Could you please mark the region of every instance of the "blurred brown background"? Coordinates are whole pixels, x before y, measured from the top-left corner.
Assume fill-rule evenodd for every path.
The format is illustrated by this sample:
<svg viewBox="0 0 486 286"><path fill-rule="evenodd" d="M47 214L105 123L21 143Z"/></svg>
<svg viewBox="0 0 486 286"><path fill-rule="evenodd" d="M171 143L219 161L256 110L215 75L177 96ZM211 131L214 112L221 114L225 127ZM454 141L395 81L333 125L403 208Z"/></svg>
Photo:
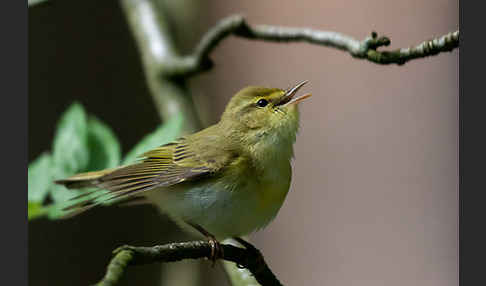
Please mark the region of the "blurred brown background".
<svg viewBox="0 0 486 286"><path fill-rule="evenodd" d="M315 95L301 106L301 130L296 143L292 188L278 216L267 228L252 236L252 240L263 252L269 265L282 282L289 285L458 285L458 51L410 62L403 66L381 66L355 59L339 50L305 44L276 44L231 38L224 41L213 53L214 69L190 81L200 116L206 125L216 122L232 94L245 85L265 85L285 88L304 79L311 81L303 90ZM82 102L87 110L108 123L116 133L126 152L143 136L155 128L159 121L146 87L136 47L117 1L88 1L53 1L29 9L29 161L49 149L60 113L74 100ZM405 47L459 29L459 2L446 0L374 1L213 1L209 3L188 0L175 2L166 0L176 8L175 13L187 13L176 32L182 51L189 51L203 33L219 19L233 13L243 13L250 23L308 27L345 33L363 39L373 30L392 38L391 48ZM41 220L29 222L29 285L85 285L101 279L112 249L122 244L150 245L188 238L177 231L176 227L150 207L100 208L70 220L55 222ZM168 267L161 273L159 264L130 269L121 285L183 285ZM201 275L202 284L228 285L220 268L211 269L205 265Z"/></svg>

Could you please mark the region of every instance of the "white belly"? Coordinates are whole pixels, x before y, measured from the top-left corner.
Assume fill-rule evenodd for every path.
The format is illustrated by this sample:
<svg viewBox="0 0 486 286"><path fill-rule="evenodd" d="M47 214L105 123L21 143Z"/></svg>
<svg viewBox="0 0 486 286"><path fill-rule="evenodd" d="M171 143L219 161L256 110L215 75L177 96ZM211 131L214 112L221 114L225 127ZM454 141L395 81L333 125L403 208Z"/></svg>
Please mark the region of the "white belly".
<svg viewBox="0 0 486 286"><path fill-rule="evenodd" d="M230 186L214 181L207 181L188 189L187 184L178 185L154 191L147 194L148 199L158 206L162 212L166 213L177 223L186 230L193 230L184 222L190 222L201 226L219 239L238 236L244 236L265 226L275 217L283 202L290 186L290 175L287 180L282 180L282 177L276 178L277 182L272 183L273 188L267 188L261 184L252 183L248 180L237 186Z"/></svg>

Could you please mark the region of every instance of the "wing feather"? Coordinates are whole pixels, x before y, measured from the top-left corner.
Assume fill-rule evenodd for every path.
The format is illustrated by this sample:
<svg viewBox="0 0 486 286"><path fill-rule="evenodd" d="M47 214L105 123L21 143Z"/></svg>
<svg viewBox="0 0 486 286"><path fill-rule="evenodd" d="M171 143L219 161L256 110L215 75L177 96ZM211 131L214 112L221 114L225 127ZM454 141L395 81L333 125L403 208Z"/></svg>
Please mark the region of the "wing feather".
<svg viewBox="0 0 486 286"><path fill-rule="evenodd" d="M205 176L207 176L219 170L228 164L232 156L227 152L219 150L215 152L215 145L199 146L198 150L204 150L203 154L195 151L193 146L202 143L189 139L181 138L173 142L169 143L149 151L141 155L139 161L133 164L118 168L93 180L92 178L90 183L100 190L107 190L94 197L91 196L88 200L77 203L64 209L74 210L79 213L92 207L102 203L138 196L147 191L162 187L166 187ZM58 182L70 182L70 178Z"/></svg>

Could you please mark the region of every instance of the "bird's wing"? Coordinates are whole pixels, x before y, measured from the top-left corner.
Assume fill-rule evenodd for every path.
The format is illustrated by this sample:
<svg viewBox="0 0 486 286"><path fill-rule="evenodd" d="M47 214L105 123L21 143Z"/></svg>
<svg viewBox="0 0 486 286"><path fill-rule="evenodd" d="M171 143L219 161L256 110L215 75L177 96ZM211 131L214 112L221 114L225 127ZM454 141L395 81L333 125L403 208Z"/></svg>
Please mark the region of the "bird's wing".
<svg viewBox="0 0 486 286"><path fill-rule="evenodd" d="M107 201L130 198L155 188L165 187L207 176L220 170L229 164L232 158L231 152L221 149L217 149L218 144L211 140L196 140L189 138L182 138L142 154L139 162L123 167L117 169L96 179L92 184L99 189L108 191L99 196L89 200L77 203L66 208L71 210L76 209L83 211L91 207ZM69 178L63 181L68 182Z"/></svg>

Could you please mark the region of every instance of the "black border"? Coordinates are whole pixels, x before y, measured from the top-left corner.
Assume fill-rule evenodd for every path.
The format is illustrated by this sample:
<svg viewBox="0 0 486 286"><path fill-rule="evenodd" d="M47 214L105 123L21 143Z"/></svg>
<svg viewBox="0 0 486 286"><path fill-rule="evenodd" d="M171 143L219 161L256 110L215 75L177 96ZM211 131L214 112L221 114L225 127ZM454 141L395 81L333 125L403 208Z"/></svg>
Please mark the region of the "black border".
<svg viewBox="0 0 486 286"><path fill-rule="evenodd" d="M2 284L21 285L27 285L27 261L28 257L27 240L27 149L27 74L28 63L27 48L27 22L28 15L27 1L2 1L0 6L1 32L1 80L2 110L0 119L2 124L1 134L2 150L1 154L3 169L1 177L2 181L1 191L2 195L0 210L2 237Z"/></svg>
<svg viewBox="0 0 486 286"><path fill-rule="evenodd" d="M481 1L460 1L460 50L459 59L460 71L459 75L460 81L459 110L460 119L459 158L460 171L459 188L459 285L484 285L484 244L486 240L484 226L485 210L485 182L486 174L483 166L486 161L486 147L485 124L486 120L485 99L485 81L484 70L486 65L484 57L484 24L483 7L480 7ZM469 71L465 71L465 66L469 66ZM467 8L469 13L465 14Z"/></svg>

